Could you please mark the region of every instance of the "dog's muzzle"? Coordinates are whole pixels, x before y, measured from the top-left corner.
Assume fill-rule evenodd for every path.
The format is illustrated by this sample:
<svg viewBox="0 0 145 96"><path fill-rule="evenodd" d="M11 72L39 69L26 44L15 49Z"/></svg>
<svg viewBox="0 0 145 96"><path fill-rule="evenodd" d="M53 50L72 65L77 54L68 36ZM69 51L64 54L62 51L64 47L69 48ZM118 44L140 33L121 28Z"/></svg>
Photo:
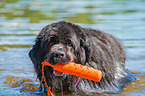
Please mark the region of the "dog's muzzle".
<svg viewBox="0 0 145 96"><path fill-rule="evenodd" d="M50 64L54 65L59 63L64 64L66 64L70 62L70 56L68 56L65 52L61 51L56 51L52 53L51 54L49 58L49 60Z"/></svg>
<svg viewBox="0 0 145 96"><path fill-rule="evenodd" d="M66 64L70 62L70 59L68 55L67 57L67 54L65 52L61 51L57 50L59 51L56 51L52 53L51 54L49 58L49 63L53 65L55 65L59 63L64 64ZM59 78L65 78L67 74L63 73L64 72L59 72L55 70L53 71L54 77Z"/></svg>

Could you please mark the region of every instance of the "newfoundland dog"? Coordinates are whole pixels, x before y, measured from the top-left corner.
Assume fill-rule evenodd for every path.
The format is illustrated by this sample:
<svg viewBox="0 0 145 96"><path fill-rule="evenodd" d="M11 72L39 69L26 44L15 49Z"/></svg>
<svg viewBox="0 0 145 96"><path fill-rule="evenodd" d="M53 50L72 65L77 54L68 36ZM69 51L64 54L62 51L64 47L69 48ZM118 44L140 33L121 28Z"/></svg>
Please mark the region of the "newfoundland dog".
<svg viewBox="0 0 145 96"><path fill-rule="evenodd" d="M112 93L116 93L122 91L123 87L128 84L130 83L128 82L135 80L135 78L130 71L126 68L124 64L125 64L126 56L123 48L117 39L110 35L101 31L92 29L84 28L72 23L64 21L59 21L59 22L48 25L43 28L40 32L36 39L32 49L30 50L29 55L34 65L35 70L37 74L37 76L40 81L40 88L35 92L37 93L46 91L44 86L44 82L42 78L42 62L47 59L52 65L54 65L58 63L66 64L70 62L73 62L91 67L101 70L103 74L103 76L100 82L97 82L89 80L82 78L78 80L79 77L78 77L53 70L53 68L45 65L44 70L47 83L51 88L51 90L54 94L63 92L65 93L74 94L81 94Z"/></svg>

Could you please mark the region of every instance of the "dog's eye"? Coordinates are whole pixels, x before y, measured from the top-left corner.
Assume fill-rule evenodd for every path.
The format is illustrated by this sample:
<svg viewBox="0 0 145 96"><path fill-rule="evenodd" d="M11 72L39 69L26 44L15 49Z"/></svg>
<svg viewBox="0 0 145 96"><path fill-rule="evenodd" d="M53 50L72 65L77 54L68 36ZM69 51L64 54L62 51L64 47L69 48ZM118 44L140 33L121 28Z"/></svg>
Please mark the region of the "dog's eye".
<svg viewBox="0 0 145 96"><path fill-rule="evenodd" d="M72 47L72 44L67 44L67 46Z"/></svg>
<svg viewBox="0 0 145 96"><path fill-rule="evenodd" d="M50 47L52 44L53 43L49 43Z"/></svg>

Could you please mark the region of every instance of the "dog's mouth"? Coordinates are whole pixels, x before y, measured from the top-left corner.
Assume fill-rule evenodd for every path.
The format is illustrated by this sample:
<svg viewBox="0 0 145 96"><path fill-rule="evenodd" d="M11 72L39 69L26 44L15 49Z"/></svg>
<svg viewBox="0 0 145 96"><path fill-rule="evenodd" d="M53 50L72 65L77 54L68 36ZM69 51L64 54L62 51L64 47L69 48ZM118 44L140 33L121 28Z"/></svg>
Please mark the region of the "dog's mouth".
<svg viewBox="0 0 145 96"><path fill-rule="evenodd" d="M65 73L61 72L54 70L53 72L55 76L63 76L64 74Z"/></svg>
<svg viewBox="0 0 145 96"><path fill-rule="evenodd" d="M57 79L58 78L60 78L65 79L67 75L67 73L65 73L54 70L53 73L53 77Z"/></svg>

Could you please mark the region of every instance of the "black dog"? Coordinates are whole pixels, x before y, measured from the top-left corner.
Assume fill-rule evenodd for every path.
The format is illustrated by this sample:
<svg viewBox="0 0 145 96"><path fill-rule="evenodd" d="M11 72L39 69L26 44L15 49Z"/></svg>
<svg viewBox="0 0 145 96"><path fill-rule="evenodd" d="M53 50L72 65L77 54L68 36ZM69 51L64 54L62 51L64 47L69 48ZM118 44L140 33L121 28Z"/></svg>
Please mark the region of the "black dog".
<svg viewBox="0 0 145 96"><path fill-rule="evenodd" d="M42 67L41 63L46 59L53 65L57 64L58 63L66 64L70 62L73 62L91 67L93 67L102 71L103 72L103 76L101 82L97 82L85 79L81 79L77 85L78 86L75 85L78 79L78 77L63 73L55 71L52 67L45 66L45 75L47 82L48 85L52 88L52 92L54 93L58 93L62 91L61 87L63 87L63 91L67 93L76 93L80 94L81 93L85 94L100 93L116 93L123 90L121 89L131 81L136 79L135 78L130 71L126 68L124 64L126 59L126 56L123 48L116 38L108 34L98 30L89 29L80 27L80 26L67 22L63 21L59 21L61 22L54 23L43 28L39 34L36 39L36 43L33 46L33 47L29 53L29 55L34 65L35 70L40 81L44 81L42 79ZM42 88L43 82L42 82L38 91L42 91ZM62 83L60 82L60 78L63 78Z"/></svg>

